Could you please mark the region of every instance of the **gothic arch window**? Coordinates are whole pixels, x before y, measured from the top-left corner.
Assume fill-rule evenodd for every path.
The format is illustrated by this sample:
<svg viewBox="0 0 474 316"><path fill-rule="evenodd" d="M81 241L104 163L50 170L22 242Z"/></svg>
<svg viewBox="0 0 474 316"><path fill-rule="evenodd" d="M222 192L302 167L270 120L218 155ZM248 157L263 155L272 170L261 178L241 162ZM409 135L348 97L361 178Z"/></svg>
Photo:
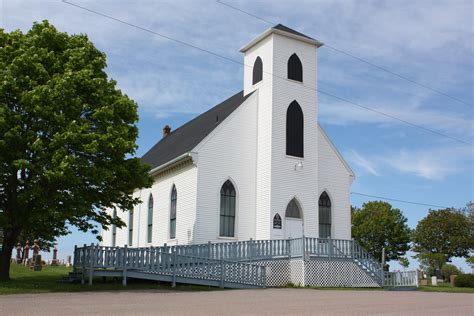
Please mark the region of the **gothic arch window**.
<svg viewBox="0 0 474 316"><path fill-rule="evenodd" d="M129 211L128 228L128 245L131 246L132 246L133 242L133 217L134 213L133 209L130 209Z"/></svg>
<svg viewBox="0 0 474 316"><path fill-rule="evenodd" d="M153 213L154 203L153 196L150 192L150 194L148 202L147 223L147 242L150 243L152 242L152 238L153 222Z"/></svg>
<svg viewBox="0 0 474 316"><path fill-rule="evenodd" d="M327 193L323 192L319 198L319 237L322 238L327 238L331 237L331 201Z"/></svg>
<svg viewBox="0 0 474 316"><path fill-rule="evenodd" d="M285 213L285 217L302 219L301 212L300 207L299 207L297 202L295 198L293 198L289 203L287 206Z"/></svg>
<svg viewBox="0 0 474 316"><path fill-rule="evenodd" d="M236 205L236 191L231 181L227 180L221 188L220 193L220 230L219 235L225 237L235 237L235 227Z"/></svg>
<svg viewBox="0 0 474 316"><path fill-rule="evenodd" d="M303 71L302 64L299 58L296 54L292 54L294 55L291 55L288 61L288 79L290 79L301 82L303 81Z"/></svg>
<svg viewBox="0 0 474 316"><path fill-rule="evenodd" d="M281 229L282 227L282 221L281 216L277 213L276 213L273 219L273 228L276 229Z"/></svg>
<svg viewBox="0 0 474 316"><path fill-rule="evenodd" d="M176 187L177 186L173 185L171 193L170 208L170 239L175 239L176 237L176 227L177 199L177 192Z"/></svg>
<svg viewBox="0 0 474 316"><path fill-rule="evenodd" d="M116 232L117 228L115 224L113 224L112 227L112 247L115 247L116 245ZM114 220L116 219L117 215L117 211L115 207L114 206L112 216Z"/></svg>
<svg viewBox="0 0 474 316"><path fill-rule="evenodd" d="M297 102L293 101L289 106L287 110L286 125L286 154L290 156L300 157L303 158L304 156L304 126L303 113L301 108Z"/></svg>
<svg viewBox="0 0 474 316"><path fill-rule="evenodd" d="M253 75L252 84L255 84L261 81L263 77L263 63L261 58L259 57L257 57L254 63L253 70Z"/></svg>

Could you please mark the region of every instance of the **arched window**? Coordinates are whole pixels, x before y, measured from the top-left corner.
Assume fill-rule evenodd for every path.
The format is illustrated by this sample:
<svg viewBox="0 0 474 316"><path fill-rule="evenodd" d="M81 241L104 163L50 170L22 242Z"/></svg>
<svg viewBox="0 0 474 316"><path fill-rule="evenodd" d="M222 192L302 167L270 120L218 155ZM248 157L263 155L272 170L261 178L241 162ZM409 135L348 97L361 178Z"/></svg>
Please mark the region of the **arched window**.
<svg viewBox="0 0 474 316"><path fill-rule="evenodd" d="M319 237L322 238L327 238L331 237L331 201L327 193L323 192L320 197L319 200Z"/></svg>
<svg viewBox="0 0 474 316"><path fill-rule="evenodd" d="M152 242L152 238L153 220L153 209L154 205L153 198L152 194L150 194L148 203L147 230L147 242L150 243Z"/></svg>
<svg viewBox="0 0 474 316"><path fill-rule="evenodd" d="M131 246L132 246L133 242L133 217L134 213L133 209L130 209L129 211L128 228L128 245Z"/></svg>
<svg viewBox="0 0 474 316"><path fill-rule="evenodd" d="M115 247L116 245L116 229L117 229L115 224L113 224L112 227L112 247ZM115 207L114 206L112 216L114 220L115 220L117 216L117 212Z"/></svg>
<svg viewBox="0 0 474 316"><path fill-rule="evenodd" d="M282 221L281 216L277 213L276 213L273 219L273 228L276 229L281 229L282 227Z"/></svg>
<svg viewBox="0 0 474 316"><path fill-rule="evenodd" d="M304 130L303 113L301 108L297 102L293 101L289 106L287 110L286 125L286 154L292 156L304 158L304 145L303 140Z"/></svg>
<svg viewBox="0 0 474 316"><path fill-rule="evenodd" d="M177 192L176 187L174 184L171 192L170 211L170 239L172 239L176 238L176 223L177 203Z"/></svg>
<svg viewBox="0 0 474 316"><path fill-rule="evenodd" d="M219 235L226 237L235 237L235 225L236 203L236 192L234 187L231 181L227 180L221 188L220 193L220 230Z"/></svg>
<svg viewBox="0 0 474 316"><path fill-rule="evenodd" d="M292 199L287 206L285 214L285 217L294 218L302 218L300 209L296 200L297 199Z"/></svg>
<svg viewBox="0 0 474 316"><path fill-rule="evenodd" d="M253 78L252 83L255 84L261 81L263 77L263 63L261 58L259 57L257 57L254 63L253 70Z"/></svg>
<svg viewBox="0 0 474 316"><path fill-rule="evenodd" d="M288 61L288 79L292 79L293 80L302 82L303 80L303 71L302 64L299 58L296 54L292 54Z"/></svg>

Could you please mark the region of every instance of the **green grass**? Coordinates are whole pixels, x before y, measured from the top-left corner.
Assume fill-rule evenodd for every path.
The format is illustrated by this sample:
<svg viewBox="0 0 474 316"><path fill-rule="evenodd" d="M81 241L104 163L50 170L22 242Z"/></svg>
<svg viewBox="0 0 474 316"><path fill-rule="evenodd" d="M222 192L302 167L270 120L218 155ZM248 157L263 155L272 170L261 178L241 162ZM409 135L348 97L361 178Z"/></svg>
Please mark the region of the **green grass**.
<svg viewBox="0 0 474 316"><path fill-rule="evenodd" d="M103 291L130 290L165 290L188 291L198 291L217 290L219 288L194 285L182 285L178 284L176 288L172 289L170 283L162 283L155 281L137 280L129 279L126 287L122 286L122 279L107 278L105 281L101 278L95 278L92 287L87 284L83 285L79 283L61 283L58 281L67 276L73 269L62 266L53 267L44 265L42 271L32 271L22 265L12 264L10 271L11 280L4 282L0 282L0 295L11 294L36 293L63 292Z"/></svg>
<svg viewBox="0 0 474 316"><path fill-rule="evenodd" d="M470 287L469 288L465 287L454 287L452 286L448 283L439 283L438 286L430 286L432 285L424 286L420 286L419 290L421 291L428 292L438 292L457 293L474 293L474 288Z"/></svg>

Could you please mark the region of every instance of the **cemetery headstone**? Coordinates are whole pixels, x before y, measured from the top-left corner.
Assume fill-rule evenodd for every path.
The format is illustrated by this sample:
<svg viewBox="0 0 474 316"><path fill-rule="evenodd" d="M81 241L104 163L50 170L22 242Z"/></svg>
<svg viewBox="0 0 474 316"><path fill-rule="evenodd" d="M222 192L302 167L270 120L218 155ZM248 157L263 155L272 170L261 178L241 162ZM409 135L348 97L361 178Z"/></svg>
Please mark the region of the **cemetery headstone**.
<svg viewBox="0 0 474 316"><path fill-rule="evenodd" d="M22 249L21 244L19 241L16 248L17 252L16 257L16 262L17 264L21 264L22 262Z"/></svg>
<svg viewBox="0 0 474 316"><path fill-rule="evenodd" d="M53 250L53 258L51 262L52 267L53 266L57 266L58 264L57 253L58 251L56 245Z"/></svg>
<svg viewBox="0 0 474 316"><path fill-rule="evenodd" d="M431 279L431 285L433 286L437 286L437 278L436 276L432 276Z"/></svg>
<svg viewBox="0 0 474 316"><path fill-rule="evenodd" d="M23 260L24 264L28 264L29 257L29 253L30 247L29 242L27 239L26 244L24 248L24 255Z"/></svg>

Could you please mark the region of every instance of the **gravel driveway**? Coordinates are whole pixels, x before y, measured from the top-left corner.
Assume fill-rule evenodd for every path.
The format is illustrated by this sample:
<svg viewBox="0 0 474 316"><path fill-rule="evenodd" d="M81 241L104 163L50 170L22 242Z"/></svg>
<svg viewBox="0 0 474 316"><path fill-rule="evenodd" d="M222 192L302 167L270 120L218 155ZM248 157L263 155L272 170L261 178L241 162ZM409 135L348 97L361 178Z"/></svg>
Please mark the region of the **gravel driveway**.
<svg viewBox="0 0 474 316"><path fill-rule="evenodd" d="M450 315L474 315L474 294L442 293L378 291L352 291L297 289L266 289L262 290L236 290L193 292L159 291L134 291L32 294L0 296L0 315L130 315L303 315Z"/></svg>

